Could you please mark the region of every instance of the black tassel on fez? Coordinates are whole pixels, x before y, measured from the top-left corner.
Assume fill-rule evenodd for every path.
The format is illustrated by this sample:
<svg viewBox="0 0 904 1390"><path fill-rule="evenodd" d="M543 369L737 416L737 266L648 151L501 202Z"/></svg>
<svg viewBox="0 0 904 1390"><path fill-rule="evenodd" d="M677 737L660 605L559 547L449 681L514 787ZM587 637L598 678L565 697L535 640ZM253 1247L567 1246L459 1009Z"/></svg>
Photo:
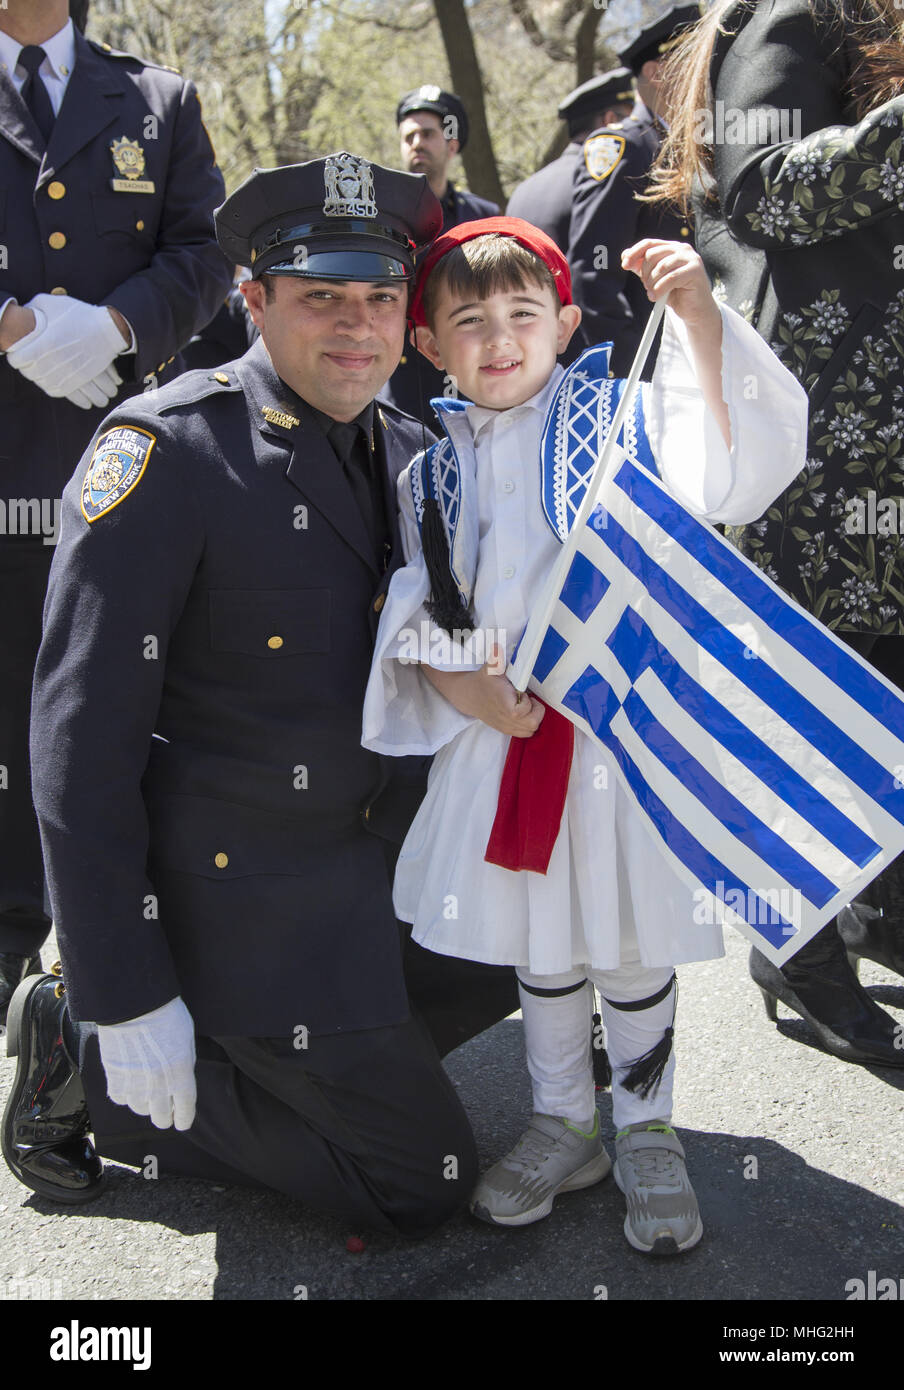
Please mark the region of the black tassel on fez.
<svg viewBox="0 0 904 1390"><path fill-rule="evenodd" d="M675 1015L677 1006L677 978L673 977L675 996L672 1022L666 1029L661 1039L643 1055L630 1063L622 1084L626 1089L638 1094L644 1100L659 1085L670 1055L673 1044Z"/></svg>
<svg viewBox="0 0 904 1390"><path fill-rule="evenodd" d="M470 633L473 629L473 618L469 609L463 604L459 590L452 574L446 532L436 498L428 497L424 500L421 527L422 548L430 580L431 594L425 605L429 616L452 636L456 631Z"/></svg>

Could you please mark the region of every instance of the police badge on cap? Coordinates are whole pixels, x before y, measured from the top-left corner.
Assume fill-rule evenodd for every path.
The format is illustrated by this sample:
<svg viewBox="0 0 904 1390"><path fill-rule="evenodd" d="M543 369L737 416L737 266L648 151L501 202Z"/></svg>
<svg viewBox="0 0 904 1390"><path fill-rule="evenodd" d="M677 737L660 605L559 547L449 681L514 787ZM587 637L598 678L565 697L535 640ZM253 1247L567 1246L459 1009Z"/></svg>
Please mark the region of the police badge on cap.
<svg viewBox="0 0 904 1390"><path fill-rule="evenodd" d="M251 266L252 279L264 274L366 282L411 279L416 249L432 241L442 227L442 210L425 177L383 168L345 150L303 164L255 170L215 213L218 241L225 254L235 263Z"/></svg>

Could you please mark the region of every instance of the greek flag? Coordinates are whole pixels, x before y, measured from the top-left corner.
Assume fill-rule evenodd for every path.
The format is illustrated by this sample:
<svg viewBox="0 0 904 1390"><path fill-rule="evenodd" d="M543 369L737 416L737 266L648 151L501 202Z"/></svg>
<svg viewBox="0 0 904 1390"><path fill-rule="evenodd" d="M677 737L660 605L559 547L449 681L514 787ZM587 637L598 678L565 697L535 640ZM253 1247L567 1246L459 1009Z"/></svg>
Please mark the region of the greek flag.
<svg viewBox="0 0 904 1390"><path fill-rule="evenodd" d="M716 921L736 926L776 964L783 964L904 849L904 700L895 688L784 593L705 522L690 514L659 481L643 428L640 392L632 384L596 379L583 358L544 433L544 507L563 544L561 561L519 647L510 677L519 690L528 687L609 751L625 790L645 817L660 850ZM608 432L605 462L593 473Z"/></svg>

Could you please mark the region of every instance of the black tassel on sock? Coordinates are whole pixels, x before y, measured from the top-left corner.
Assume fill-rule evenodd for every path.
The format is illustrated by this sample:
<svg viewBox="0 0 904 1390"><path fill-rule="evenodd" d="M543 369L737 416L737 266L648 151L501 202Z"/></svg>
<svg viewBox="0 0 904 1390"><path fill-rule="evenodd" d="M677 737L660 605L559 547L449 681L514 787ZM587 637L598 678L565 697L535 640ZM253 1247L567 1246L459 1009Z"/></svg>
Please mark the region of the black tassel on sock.
<svg viewBox="0 0 904 1390"><path fill-rule="evenodd" d="M643 1100L659 1085L672 1049L674 1030L670 1024L657 1044L640 1057L631 1063L622 1083L626 1089L639 1094Z"/></svg>
<svg viewBox="0 0 904 1390"><path fill-rule="evenodd" d="M594 1013L592 1019L592 1035L594 1040L592 1046L592 1064L595 1087L598 1090L605 1090L610 1088L612 1079L612 1069L606 1049L596 1047L596 1038L602 1036L602 1021L600 1013Z"/></svg>
<svg viewBox="0 0 904 1390"><path fill-rule="evenodd" d="M431 585L431 595L425 606L432 619L452 636L455 631L472 632L473 620L469 609L463 603L452 573L447 538L438 503L434 498L428 497L424 500L421 530L422 545Z"/></svg>
<svg viewBox="0 0 904 1390"><path fill-rule="evenodd" d="M668 984L656 994L646 999L614 1006L633 1012L652 1007L666 997L669 990L673 987L675 991L672 1020L659 1041L640 1057L629 1063L622 1084L626 1089L638 1094L643 1100L658 1087L672 1051L678 992L677 978L674 974Z"/></svg>

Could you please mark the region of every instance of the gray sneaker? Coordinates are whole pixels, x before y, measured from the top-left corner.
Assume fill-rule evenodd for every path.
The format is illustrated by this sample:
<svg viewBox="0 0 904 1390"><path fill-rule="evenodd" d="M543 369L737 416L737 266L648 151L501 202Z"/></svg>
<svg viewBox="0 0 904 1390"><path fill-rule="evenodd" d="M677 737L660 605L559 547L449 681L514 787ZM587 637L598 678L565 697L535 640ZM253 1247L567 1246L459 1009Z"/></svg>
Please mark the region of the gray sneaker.
<svg viewBox="0 0 904 1390"><path fill-rule="evenodd" d="M557 1194L591 1186L608 1175L612 1165L600 1139L598 1113L591 1134L585 1134L563 1118L535 1113L528 1128L510 1153L490 1168L480 1180L472 1196L470 1209L475 1216L491 1224L517 1226L530 1224L548 1216Z"/></svg>
<svg viewBox="0 0 904 1390"><path fill-rule="evenodd" d="M616 1135L616 1160L614 1172L616 1183L626 1197L627 1209L624 1231L629 1242L635 1249L655 1255L670 1255L692 1248L700 1240L703 1230L698 1204L686 1171L683 1148L674 1131L663 1121L628 1126Z"/></svg>

